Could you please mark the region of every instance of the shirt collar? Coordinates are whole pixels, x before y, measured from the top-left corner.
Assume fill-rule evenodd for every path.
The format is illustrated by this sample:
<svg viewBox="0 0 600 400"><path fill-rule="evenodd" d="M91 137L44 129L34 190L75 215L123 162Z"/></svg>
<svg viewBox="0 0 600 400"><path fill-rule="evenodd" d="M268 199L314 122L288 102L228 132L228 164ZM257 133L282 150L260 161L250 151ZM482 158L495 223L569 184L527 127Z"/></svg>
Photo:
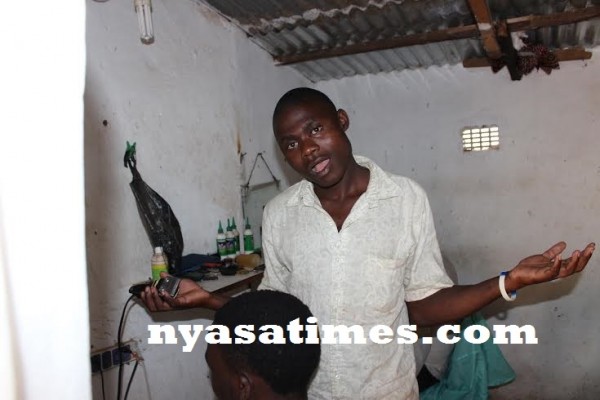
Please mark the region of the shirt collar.
<svg viewBox="0 0 600 400"><path fill-rule="evenodd" d="M370 170L370 177L368 186L365 195L370 208L377 207L379 200L400 196L402 192L399 186L375 163L366 157L358 155L353 155L358 164L367 168ZM305 205L310 206L320 203L314 191L313 184L305 179L298 183L297 195L291 197L287 203L288 206L294 206L301 202Z"/></svg>

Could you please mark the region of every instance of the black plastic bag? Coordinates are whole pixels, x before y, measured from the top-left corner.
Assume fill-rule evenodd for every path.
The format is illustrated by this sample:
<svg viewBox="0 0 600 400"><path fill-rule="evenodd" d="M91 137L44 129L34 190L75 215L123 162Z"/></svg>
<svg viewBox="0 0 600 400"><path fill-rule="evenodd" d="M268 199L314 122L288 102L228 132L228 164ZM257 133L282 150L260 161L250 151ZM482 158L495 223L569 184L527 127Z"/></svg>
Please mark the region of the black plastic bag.
<svg viewBox="0 0 600 400"><path fill-rule="evenodd" d="M179 272L184 244L179 223L168 203L157 193L143 181L136 167L135 148L136 142L132 146L127 141L127 147L124 158L124 166L131 170L133 177L130 186L135 198L138 211L152 247L162 247L168 259L168 268L170 275Z"/></svg>

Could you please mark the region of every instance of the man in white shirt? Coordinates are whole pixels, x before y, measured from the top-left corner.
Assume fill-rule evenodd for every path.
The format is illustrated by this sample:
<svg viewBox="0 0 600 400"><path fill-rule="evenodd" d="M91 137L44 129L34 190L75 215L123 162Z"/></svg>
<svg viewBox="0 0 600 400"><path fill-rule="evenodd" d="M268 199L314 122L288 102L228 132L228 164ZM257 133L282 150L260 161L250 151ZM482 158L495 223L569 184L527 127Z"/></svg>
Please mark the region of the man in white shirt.
<svg viewBox="0 0 600 400"><path fill-rule="evenodd" d="M354 204L347 218L338 227L323 208L310 182L304 180L293 186L269 203L263 213L263 249L268 269L260 287L292 293L307 303L321 324L362 326L367 334L374 325L386 325L396 332L399 326L409 324L406 301L419 300L453 284L443 270L432 217L425 193L417 184L406 178L387 174L371 161L363 157L355 156L358 165L369 170L369 181L367 189ZM412 345L400 345L394 340L385 345L369 342L365 344L340 344L322 345L322 356L317 375L310 388L311 398L325 399L338 398L399 399L418 398Z"/></svg>
<svg viewBox="0 0 600 400"><path fill-rule="evenodd" d="M289 165L305 179L272 200L265 209L263 225L263 249L267 269L260 288L280 290L295 295L308 305L321 325L361 325L367 333L373 325L386 325L393 328L410 323L420 326L431 326L460 320L495 300L525 286L568 276L584 269L595 247L592 242L582 251L577 250L565 261L560 260L566 244L560 241L542 254L527 257L501 278L495 277L475 285L453 285L443 269L430 208L424 191L411 180L386 173L368 159L353 155L350 142L345 133L349 126L349 118L344 110L336 108L326 95L313 89L299 88L287 92L277 104L273 118L275 138ZM310 399L419 399L412 346L393 342L386 344L355 344L322 346L321 364L309 391ZM159 295L154 288L147 288L142 299L150 311L199 306L217 309L229 299L207 293L192 281L183 281L177 299Z"/></svg>

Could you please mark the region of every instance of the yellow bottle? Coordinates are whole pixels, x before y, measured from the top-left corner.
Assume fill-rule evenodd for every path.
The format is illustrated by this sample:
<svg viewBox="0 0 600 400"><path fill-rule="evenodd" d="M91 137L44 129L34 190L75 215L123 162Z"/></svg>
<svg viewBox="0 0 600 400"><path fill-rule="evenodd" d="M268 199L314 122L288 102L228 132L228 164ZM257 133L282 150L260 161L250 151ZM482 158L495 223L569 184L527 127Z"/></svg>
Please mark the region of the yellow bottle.
<svg viewBox="0 0 600 400"><path fill-rule="evenodd" d="M156 280L160 279L160 272L168 272L167 258L163 251L162 247L157 247L154 249L154 253L151 260L152 276L152 280Z"/></svg>
<svg viewBox="0 0 600 400"><path fill-rule="evenodd" d="M259 254L254 253L252 254L240 254L235 258L235 262L242 268L250 270L254 270L254 269L263 262Z"/></svg>

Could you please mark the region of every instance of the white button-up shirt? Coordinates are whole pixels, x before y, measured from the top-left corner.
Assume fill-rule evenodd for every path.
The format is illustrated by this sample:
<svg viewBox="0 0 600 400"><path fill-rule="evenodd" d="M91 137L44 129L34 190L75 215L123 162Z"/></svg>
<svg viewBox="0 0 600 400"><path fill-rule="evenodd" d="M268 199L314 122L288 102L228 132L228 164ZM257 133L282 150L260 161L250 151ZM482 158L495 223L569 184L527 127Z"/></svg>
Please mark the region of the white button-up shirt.
<svg viewBox="0 0 600 400"><path fill-rule="evenodd" d="M304 180L292 186L268 203L263 213L263 251L267 268L260 289L280 290L295 295L309 306L320 325L362 325L368 344L340 344L322 345L322 355L318 370L309 390L309 399L419 399L412 345L396 343L397 326L409 324L406 302L419 300L453 284L444 271L430 207L424 190L411 179L386 173L371 161L363 157L354 156L358 163L370 169L370 179L366 192L358 199L339 232L334 221L322 207L310 182ZM390 344L375 344L370 341L368 335L370 328L376 325L391 326L395 336Z"/></svg>

